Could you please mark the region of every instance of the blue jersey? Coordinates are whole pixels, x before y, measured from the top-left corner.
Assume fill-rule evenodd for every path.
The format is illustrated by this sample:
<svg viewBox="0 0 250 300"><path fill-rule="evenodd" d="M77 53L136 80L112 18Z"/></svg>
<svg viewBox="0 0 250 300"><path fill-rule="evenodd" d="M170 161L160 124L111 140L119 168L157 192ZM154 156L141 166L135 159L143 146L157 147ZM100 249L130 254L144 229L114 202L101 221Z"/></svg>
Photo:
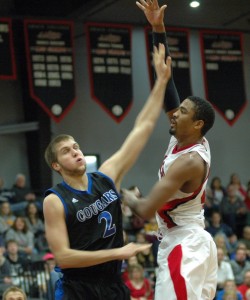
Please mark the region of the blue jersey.
<svg viewBox="0 0 250 300"><path fill-rule="evenodd" d="M90 251L117 248L123 246L122 214L120 202L120 196L115 187L114 183L111 178L100 172L87 173L88 179L88 189L84 191L77 190L71 187L64 181L52 188L46 191L46 195L53 193L57 195L61 200L64 206L66 218L66 223L71 249L83 250ZM121 269L121 261L111 261L99 265L82 268L62 269L63 274L68 278L84 277L88 278L92 277L96 278L106 276L115 276L120 275Z"/></svg>

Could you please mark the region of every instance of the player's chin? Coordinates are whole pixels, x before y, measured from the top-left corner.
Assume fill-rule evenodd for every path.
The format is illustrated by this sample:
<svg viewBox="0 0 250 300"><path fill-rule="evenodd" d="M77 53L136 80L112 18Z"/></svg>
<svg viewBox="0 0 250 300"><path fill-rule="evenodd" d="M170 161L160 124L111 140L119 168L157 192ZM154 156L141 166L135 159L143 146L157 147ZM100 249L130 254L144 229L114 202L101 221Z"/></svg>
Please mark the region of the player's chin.
<svg viewBox="0 0 250 300"><path fill-rule="evenodd" d="M174 136L176 131L175 130L172 126L169 130L170 135L173 135Z"/></svg>

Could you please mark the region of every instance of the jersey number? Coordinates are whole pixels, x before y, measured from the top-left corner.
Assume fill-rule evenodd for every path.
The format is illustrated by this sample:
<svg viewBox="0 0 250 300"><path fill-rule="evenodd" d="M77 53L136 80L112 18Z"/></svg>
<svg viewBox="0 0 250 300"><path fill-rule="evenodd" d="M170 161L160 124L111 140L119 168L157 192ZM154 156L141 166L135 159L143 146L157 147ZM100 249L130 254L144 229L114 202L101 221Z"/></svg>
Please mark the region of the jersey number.
<svg viewBox="0 0 250 300"><path fill-rule="evenodd" d="M116 226L114 223L112 226L112 216L109 212L105 211L103 211L98 217L98 223L102 223L101 222L103 218L105 221L105 228L103 236L103 238L105 238L115 234L116 232Z"/></svg>

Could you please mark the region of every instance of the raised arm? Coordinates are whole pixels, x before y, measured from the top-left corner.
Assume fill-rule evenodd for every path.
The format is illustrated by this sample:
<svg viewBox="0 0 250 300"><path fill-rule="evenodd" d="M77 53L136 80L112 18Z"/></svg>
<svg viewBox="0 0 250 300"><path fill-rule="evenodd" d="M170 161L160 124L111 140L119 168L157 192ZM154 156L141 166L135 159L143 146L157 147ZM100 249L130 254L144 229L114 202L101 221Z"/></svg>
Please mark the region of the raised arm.
<svg viewBox="0 0 250 300"><path fill-rule="evenodd" d="M168 46L164 22L164 12L168 5L164 5L160 7L157 0L142 0L136 2L136 4L144 13L148 21L152 27L153 39L153 45L158 47L159 43L164 44L166 51L166 56L171 56ZM172 69L172 75L168 83L165 95L164 102L164 109L170 120L173 114L180 105L180 100L179 95L174 82L173 73Z"/></svg>
<svg viewBox="0 0 250 300"><path fill-rule="evenodd" d="M165 47L161 44L158 49L155 46L153 55L155 68L157 74L157 78L148 99L143 108L137 117L133 128L127 137L119 150L100 167L100 171L104 173L113 179L118 190L119 190L121 182L124 176L133 165L143 149L151 134L160 115L162 109L164 96L167 83L171 75L171 60L169 56L165 62Z"/></svg>

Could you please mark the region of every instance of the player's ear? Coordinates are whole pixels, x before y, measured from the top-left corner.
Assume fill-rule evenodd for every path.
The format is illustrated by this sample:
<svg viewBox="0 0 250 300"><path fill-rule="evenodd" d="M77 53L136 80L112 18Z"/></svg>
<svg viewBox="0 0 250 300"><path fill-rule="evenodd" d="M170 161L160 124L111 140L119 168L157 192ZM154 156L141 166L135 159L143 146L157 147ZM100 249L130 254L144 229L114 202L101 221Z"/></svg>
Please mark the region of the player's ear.
<svg viewBox="0 0 250 300"><path fill-rule="evenodd" d="M196 120L194 124L194 128L198 130L199 129L200 130L204 125L204 121L202 120Z"/></svg>
<svg viewBox="0 0 250 300"><path fill-rule="evenodd" d="M60 167L60 166L57 162L53 162L52 164L52 168L56 171L59 171Z"/></svg>

